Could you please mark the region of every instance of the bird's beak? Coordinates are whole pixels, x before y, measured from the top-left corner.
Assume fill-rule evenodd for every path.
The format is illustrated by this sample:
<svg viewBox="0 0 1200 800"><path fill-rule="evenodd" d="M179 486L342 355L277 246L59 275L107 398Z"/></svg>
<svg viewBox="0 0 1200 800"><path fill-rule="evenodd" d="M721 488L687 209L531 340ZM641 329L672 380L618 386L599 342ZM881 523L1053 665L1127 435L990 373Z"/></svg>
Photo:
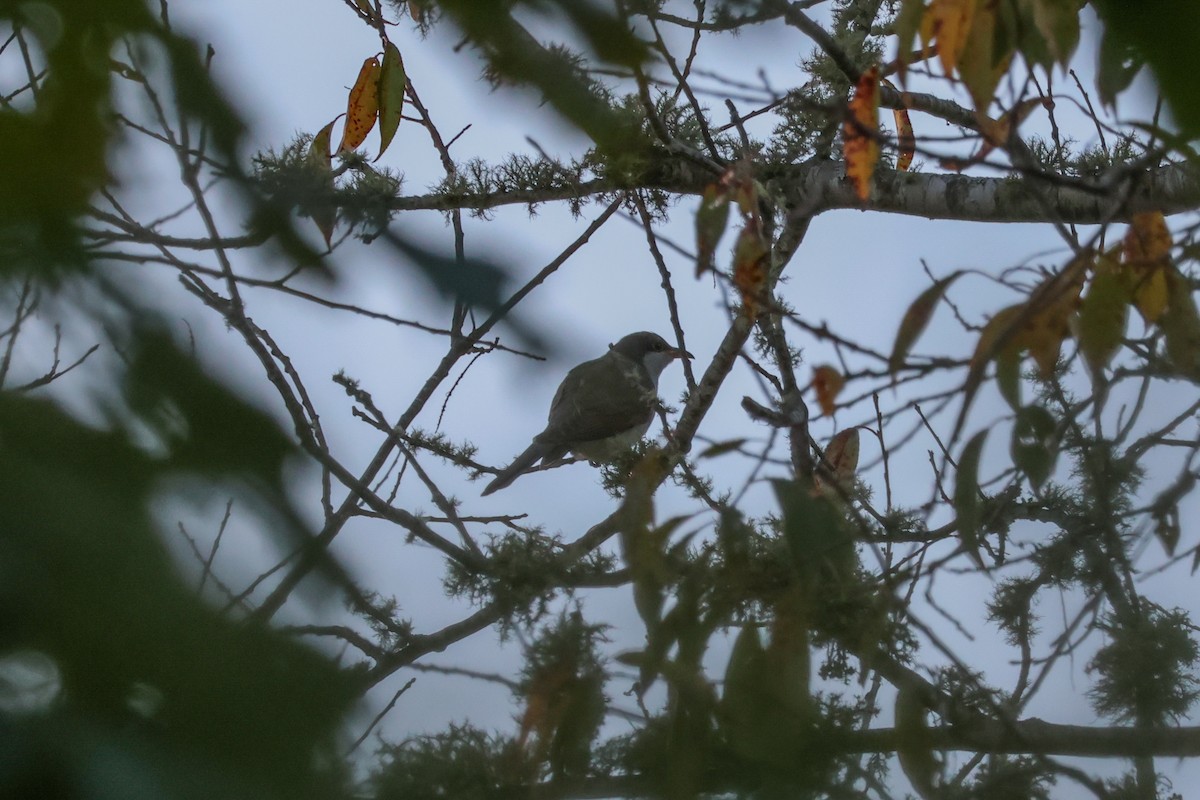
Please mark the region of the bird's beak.
<svg viewBox="0 0 1200 800"><path fill-rule="evenodd" d="M694 357L691 353L681 348L671 348L670 354L675 358L682 358L693 359Z"/></svg>

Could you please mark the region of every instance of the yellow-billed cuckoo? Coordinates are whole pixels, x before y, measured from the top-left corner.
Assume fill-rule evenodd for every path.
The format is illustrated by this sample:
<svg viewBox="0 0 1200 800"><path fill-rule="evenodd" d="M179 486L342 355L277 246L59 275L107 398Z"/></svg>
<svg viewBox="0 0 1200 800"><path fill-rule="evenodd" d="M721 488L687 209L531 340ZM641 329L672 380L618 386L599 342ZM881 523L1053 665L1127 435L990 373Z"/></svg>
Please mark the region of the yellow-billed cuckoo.
<svg viewBox="0 0 1200 800"><path fill-rule="evenodd" d="M535 436L530 446L492 480L481 494L485 496L505 487L539 461L547 463L563 458L568 451L579 457L598 462L609 461L641 439L652 422L657 401L657 381L663 369L674 359L693 356L685 350L671 346L660 336L651 332L636 332L623 337L601 357L582 363L569 371L554 396L545 429Z"/></svg>

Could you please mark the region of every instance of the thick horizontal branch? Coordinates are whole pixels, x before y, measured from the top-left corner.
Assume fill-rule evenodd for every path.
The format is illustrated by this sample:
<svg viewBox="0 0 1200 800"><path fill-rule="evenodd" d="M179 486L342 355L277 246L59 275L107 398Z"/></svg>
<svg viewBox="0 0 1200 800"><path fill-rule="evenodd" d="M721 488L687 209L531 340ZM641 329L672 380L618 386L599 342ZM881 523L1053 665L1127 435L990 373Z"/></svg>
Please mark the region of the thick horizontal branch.
<svg viewBox="0 0 1200 800"><path fill-rule="evenodd" d="M1137 174L1111 184L1036 177L977 177L951 173L905 173L879 169L870 201L861 204L844 175L844 165L839 162L822 162L766 168L760 176L787 209L801 209L814 214L841 209L856 209L941 219L1000 223L1057 221L1062 223L1089 224L1128 220L1133 213L1153 209L1173 214L1200 208L1200 170L1182 164ZM599 178L571 187L534 188L496 193L445 193L397 197L388 204L395 210L483 210L511 205L534 204L593 197L636 187ZM667 166L659 163L654 175L647 175L641 185L681 195L700 195L713 176L693 164L676 161Z"/></svg>
<svg viewBox="0 0 1200 800"><path fill-rule="evenodd" d="M1148 730L1120 727L1098 728L1047 723L1037 719L1029 719L1009 727L997 722L989 722L966 731L961 726L935 728L929 731L934 750L957 750L993 754L1035 754L1051 756L1126 758L1139 756L1182 757L1200 757L1200 727ZM581 800L588 798L657 796L662 789L638 774L590 779L568 787L544 785L533 787L530 797ZM822 738L823 753L888 753L896 751L903 737L895 728L844 733L842 737ZM740 787L731 784L726 775L711 775L705 792L737 792Z"/></svg>
<svg viewBox="0 0 1200 800"><path fill-rule="evenodd" d="M1200 727L1183 727L1152 729L1138 729L1130 727L1096 727L1056 724L1033 718L1009 725L993 720L981 720L972 724L932 728L930 740L934 749L991 753L1110 758L1129 758L1144 756L1179 758L1200 757ZM847 733L839 748L844 752L895 752L904 735L895 729L876 729Z"/></svg>

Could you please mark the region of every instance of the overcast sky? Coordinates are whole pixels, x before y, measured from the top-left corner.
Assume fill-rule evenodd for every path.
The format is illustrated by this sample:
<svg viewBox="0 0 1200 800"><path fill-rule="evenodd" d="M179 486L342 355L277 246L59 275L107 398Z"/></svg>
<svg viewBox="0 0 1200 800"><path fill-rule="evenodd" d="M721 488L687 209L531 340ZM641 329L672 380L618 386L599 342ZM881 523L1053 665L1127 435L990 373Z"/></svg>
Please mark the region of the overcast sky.
<svg viewBox="0 0 1200 800"><path fill-rule="evenodd" d="M498 352L478 361L448 400L442 427L453 439L477 444L479 461L506 464L541 429L556 385L570 365L603 354L607 344L636 329L671 334L666 306L641 227L616 218L519 310L522 318L556 346L548 362L533 362ZM1048 226L959 223L842 210L819 216L791 266L782 294L800 316L887 352L906 305L928 284L921 262L937 277L965 267L992 273L1022 263L1062 264L1068 251ZM252 124L247 153L284 146L298 131L314 132L344 109L346 93L364 59L378 51L377 36L336 0L180 0L171 6L172 22L215 48L214 70ZM386 414L396 417L446 349L441 338L281 299L277 294L246 292L250 317L273 333L306 380L337 454L352 469L364 464L378 445L379 435L351 417L349 400L328 378L341 369L360 382ZM443 25L424 40L404 22L391 30L415 86L445 136L469 127L454 146L455 158L497 161L509 152L534 153L527 137L550 154L567 156L587 146L582 136L556 123L531 93L490 91L478 78L479 64ZM366 587L396 596L423 632L462 617L466 608L443 599L441 557L403 543L403 534L389 525L360 519L341 536L336 551ZM522 478L501 493L480 500L480 484L427 458L425 462L463 502L462 514L522 512L571 541L614 508L591 467L581 464ZM486 221L466 219L467 252L511 265L515 287L551 260L601 209L587 205L579 221L555 206L542 206L532 218L522 206L497 210ZM344 299L403 318L445 326L449 307L384 248L351 241L334 258ZM442 729L447 721L465 719L511 733L517 708L502 688L422 673L386 723L389 736ZM704 43L708 68L754 83L759 67L778 88L794 85L796 67L812 46L793 32L781 36L755 31ZM185 320L197 333L198 355L283 419L238 337L189 299L164 272L161 291L177 299L181 332ZM667 251L690 349L701 372L727 328L726 313L710 280L695 280L688 260ZM404 194L422 194L443 176L423 129L406 121L381 164L405 173ZM766 436L737 406L743 394L766 400L752 373L741 365L725 386L701 433L716 439ZM429 662L503 671L518 665L517 652L487 630ZM892 457L896 502L915 506L929 498L928 443L918 441ZM233 585L245 584L272 558L245 524L217 564ZM613 639L631 648L640 642L641 626L624 589L595 595L588 600L614 627ZM1084 663L1078 661L1059 678L1066 702L1054 703L1052 691L1033 714L1058 722L1095 723L1095 715L1073 692ZM439 214L412 212L399 219L400 230L451 255L452 235ZM975 576L958 591L952 577L939 586L968 626L978 624L984 598ZM135 142L126 160L132 172L152 182L176 169L162 151ZM926 335L932 352L957 336L956 352L969 353L973 344L944 313ZM693 201L680 202L663 234L690 248ZM837 360L829 346L797 338L805 346L804 380L813 365ZM663 399L676 404L684 385L680 369L672 365L659 383ZM864 410L813 426L822 440L838 428L869 421ZM407 481L397 503L414 511L434 508L428 497ZM660 495L660 518L690 506L668 485ZM433 429L446 396L443 388L418 419L418 427ZM371 699L380 704L414 674L403 670L376 690ZM1004 687L1011 678L1007 650L991 656L995 682ZM746 506L761 515L773 507L765 485L749 492ZM978 313L996 298L972 294L964 281L956 299ZM719 480L737 481L745 464L704 463ZM279 275L280 264L253 264L246 253L235 255L237 269ZM917 137L951 134L942 123L914 116ZM339 616L337 607L295 608L286 617ZM986 643L971 644L948 627L946 638L975 657ZM1180 583L1160 603L1191 603L1188 584ZM993 398L983 397L977 418L1004 413ZM141 196L146 217L161 199L150 190ZM630 706L619 680L610 689L619 705ZM1003 437L993 437L994 459L1005 457ZM297 487L312 486L312 474L297 473ZM882 493L878 470L865 477ZM723 672L723 654L716 653L714 675ZM379 139L373 132L365 147L373 153ZM864 462L876 454L863 439Z"/></svg>

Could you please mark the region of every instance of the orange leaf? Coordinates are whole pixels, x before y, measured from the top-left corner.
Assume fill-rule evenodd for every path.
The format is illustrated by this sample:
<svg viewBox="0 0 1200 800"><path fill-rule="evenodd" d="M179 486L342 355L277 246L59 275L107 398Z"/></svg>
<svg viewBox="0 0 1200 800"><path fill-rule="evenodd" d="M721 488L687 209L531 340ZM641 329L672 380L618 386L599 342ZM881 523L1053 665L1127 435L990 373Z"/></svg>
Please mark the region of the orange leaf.
<svg viewBox="0 0 1200 800"><path fill-rule="evenodd" d="M832 415L836 409L836 398L844 386L845 382L844 378L836 368L830 365L821 365L814 369L812 384L816 392L818 401L823 413L827 415Z"/></svg>
<svg viewBox="0 0 1200 800"><path fill-rule="evenodd" d="M898 146L898 156L896 167L898 171L907 171L912 163L915 153L916 142L909 114L907 109L902 108L893 110L897 130Z"/></svg>
<svg viewBox="0 0 1200 800"><path fill-rule="evenodd" d="M879 157L880 149L878 138L879 73L878 66L873 66L860 77L849 105L848 114L843 126L843 152L846 164L846 172L860 200L865 202L869 198L873 173Z"/></svg>
<svg viewBox="0 0 1200 800"><path fill-rule="evenodd" d="M733 283L741 293L743 307L750 318L755 318L759 313L766 283L766 275L769 251L757 221L751 219L746 222L735 245L734 260Z"/></svg>
<svg viewBox="0 0 1200 800"><path fill-rule="evenodd" d="M919 33L923 45L927 45L936 39L938 52L944 73L948 77L955 70L966 46L976 8L977 0L934 0L926 9L921 22Z"/></svg>
<svg viewBox="0 0 1200 800"><path fill-rule="evenodd" d="M400 53L394 44L389 41L386 45L378 83L378 96L379 100L378 115L380 130L380 150L375 160L379 159L390 144L401 121L407 82L404 65Z"/></svg>
<svg viewBox="0 0 1200 800"><path fill-rule="evenodd" d="M373 56L364 61L356 81L349 94L343 137L336 151L339 154L348 150L353 150L360 146L374 126L378 116L379 104L379 79L381 66L377 56Z"/></svg>

